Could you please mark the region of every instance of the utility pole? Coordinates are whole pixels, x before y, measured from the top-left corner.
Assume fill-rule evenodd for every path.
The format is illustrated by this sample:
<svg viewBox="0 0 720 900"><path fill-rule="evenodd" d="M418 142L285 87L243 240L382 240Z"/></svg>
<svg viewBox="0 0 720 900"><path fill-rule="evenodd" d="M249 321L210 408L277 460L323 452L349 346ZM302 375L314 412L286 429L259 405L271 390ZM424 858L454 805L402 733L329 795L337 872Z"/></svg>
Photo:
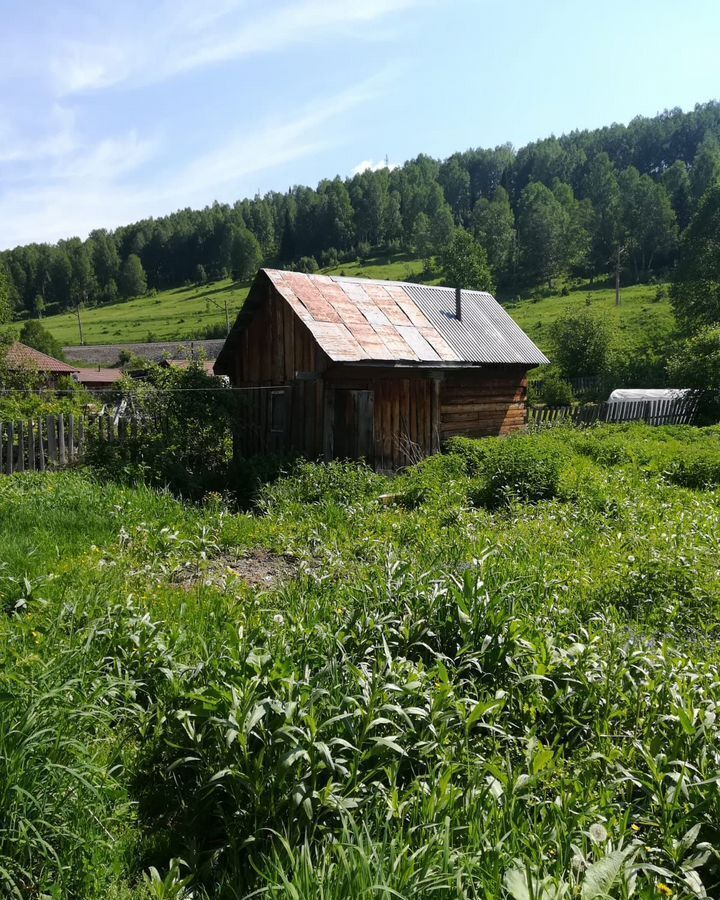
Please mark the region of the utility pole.
<svg viewBox="0 0 720 900"><path fill-rule="evenodd" d="M223 307L217 301L212 298L208 296L204 299L211 303L219 309L224 309L226 321L226 332L228 336L231 330L230 323L229 312L228 308L227 299L224 298Z"/></svg>
<svg viewBox="0 0 720 900"><path fill-rule="evenodd" d="M80 311L81 309L81 304L79 301L76 308L76 312L79 330L80 342L81 345L84 345L83 329L82 324Z"/></svg>

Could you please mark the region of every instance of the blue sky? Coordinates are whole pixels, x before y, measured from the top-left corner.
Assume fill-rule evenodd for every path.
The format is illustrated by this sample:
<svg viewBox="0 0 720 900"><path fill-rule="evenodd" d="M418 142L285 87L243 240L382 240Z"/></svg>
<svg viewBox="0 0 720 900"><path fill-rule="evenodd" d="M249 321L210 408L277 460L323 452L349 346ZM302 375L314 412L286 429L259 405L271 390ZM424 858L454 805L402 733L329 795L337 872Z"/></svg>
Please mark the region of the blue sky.
<svg viewBox="0 0 720 900"><path fill-rule="evenodd" d="M547 134L600 125L720 97L720 4L715 0L605 0L601 3L562 0L215 0L0 0L0 249L35 240L53 240L217 200L225 202L338 174L345 176L364 165L397 164L422 152L439 157L473 146L493 146L508 141L517 146Z"/></svg>

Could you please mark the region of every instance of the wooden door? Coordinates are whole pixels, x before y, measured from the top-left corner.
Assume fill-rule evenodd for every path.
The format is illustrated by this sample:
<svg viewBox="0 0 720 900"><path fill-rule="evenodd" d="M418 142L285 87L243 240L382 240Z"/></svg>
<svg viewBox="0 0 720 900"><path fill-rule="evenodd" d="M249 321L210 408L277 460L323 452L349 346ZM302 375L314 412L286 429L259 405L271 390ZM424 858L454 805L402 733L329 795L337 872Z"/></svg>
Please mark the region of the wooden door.
<svg viewBox="0 0 720 900"><path fill-rule="evenodd" d="M374 462L374 391L366 390L334 389L333 441L333 457L340 459L365 459L371 466Z"/></svg>

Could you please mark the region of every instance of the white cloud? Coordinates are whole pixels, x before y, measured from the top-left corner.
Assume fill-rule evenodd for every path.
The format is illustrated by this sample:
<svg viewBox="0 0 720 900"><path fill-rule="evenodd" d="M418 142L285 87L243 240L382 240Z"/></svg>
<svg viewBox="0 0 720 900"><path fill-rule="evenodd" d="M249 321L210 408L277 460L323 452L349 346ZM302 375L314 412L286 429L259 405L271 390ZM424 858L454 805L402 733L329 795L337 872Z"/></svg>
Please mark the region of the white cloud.
<svg viewBox="0 0 720 900"><path fill-rule="evenodd" d="M254 124L250 123L225 137L220 148L205 151L183 165L144 177L142 169L146 162L158 158L164 146L159 138L142 137L134 132L103 140L55 160L52 165L38 164L13 183L4 178L0 182L0 248L36 241L52 241L74 235L84 236L95 227L115 227L144 217L161 215L179 208L202 205L232 193L237 196L248 192L242 180L257 173L319 151L335 141L333 128L320 128L374 96L389 77L386 73L311 105L293 117L273 118Z"/></svg>
<svg viewBox="0 0 720 900"><path fill-rule="evenodd" d="M379 171L383 169L387 169L391 171L399 167L397 163L391 163L386 159L375 162L376 161L371 160L364 160L359 163L351 170L351 174L354 175L367 171Z"/></svg>
<svg viewBox="0 0 720 900"><path fill-rule="evenodd" d="M65 41L51 59L51 73L56 93L63 95L102 89L121 84L139 85L160 81L188 71L253 55L264 54L298 44L316 43L330 37L382 37L377 23L426 0L296 0L274 10L261 0L250 3L239 0L210 0L180 3L163 0L143 7L141 24L120 4L103 10L103 14L73 22L79 38Z"/></svg>

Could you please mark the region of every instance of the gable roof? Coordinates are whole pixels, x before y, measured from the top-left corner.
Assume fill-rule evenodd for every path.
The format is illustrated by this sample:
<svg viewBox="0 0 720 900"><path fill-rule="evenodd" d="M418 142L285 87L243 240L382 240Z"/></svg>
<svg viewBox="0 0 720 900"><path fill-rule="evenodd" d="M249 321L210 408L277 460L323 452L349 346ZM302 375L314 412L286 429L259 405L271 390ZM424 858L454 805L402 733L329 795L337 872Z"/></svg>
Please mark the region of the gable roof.
<svg viewBox="0 0 720 900"><path fill-rule="evenodd" d="M266 277L307 327L320 347L331 361L351 363L376 362L400 362L428 366L488 364L540 365L548 362L546 357L489 293L462 290L462 319L455 317L455 288L429 286L407 283L306 274L268 269L262 269L226 343L218 358L215 372L226 372L231 364L228 355L235 343L234 338L250 320L258 301L252 297L260 279Z"/></svg>
<svg viewBox="0 0 720 900"><path fill-rule="evenodd" d="M77 372L78 368L63 362L26 345L16 340L9 348L7 352L6 361L8 366L15 369L28 368L47 373L62 375L70 375Z"/></svg>
<svg viewBox="0 0 720 900"><path fill-rule="evenodd" d="M121 380L124 375L123 369L111 368L102 369L98 368L79 368L77 371L77 378L80 383L86 385L106 385L113 384Z"/></svg>

